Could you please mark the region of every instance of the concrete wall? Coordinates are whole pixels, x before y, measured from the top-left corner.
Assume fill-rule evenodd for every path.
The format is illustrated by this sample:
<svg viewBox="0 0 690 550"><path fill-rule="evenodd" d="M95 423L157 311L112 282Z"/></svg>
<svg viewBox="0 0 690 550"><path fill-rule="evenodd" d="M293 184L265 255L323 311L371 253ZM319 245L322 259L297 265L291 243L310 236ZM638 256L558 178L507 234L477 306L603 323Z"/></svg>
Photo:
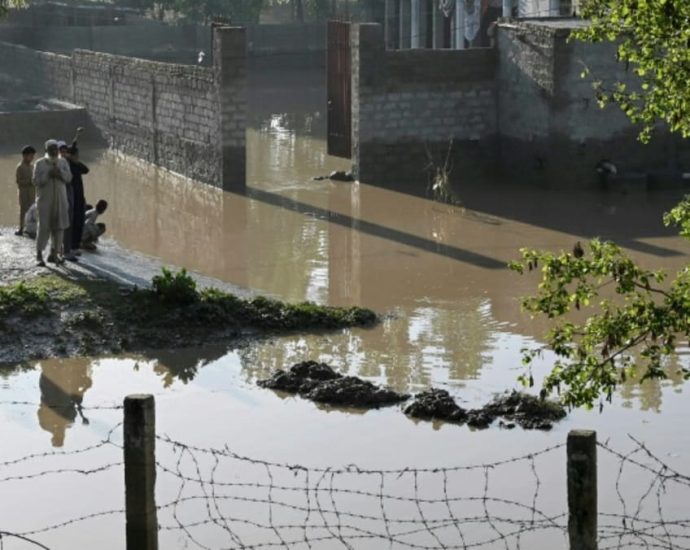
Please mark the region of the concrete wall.
<svg viewBox="0 0 690 550"><path fill-rule="evenodd" d="M352 26L353 73L352 78L353 170L360 180L392 186L414 181L418 186L428 180L429 151L436 165L443 164L449 141L453 140L451 180L460 181L486 172L501 173L508 179L578 187L598 183L597 165L605 160L613 162L621 173L634 175L690 168L690 144L660 127L650 145L638 142L639 129L614 105L601 110L592 85L594 79L609 87L621 81L635 87L636 78L615 60L615 47L609 44L587 44L568 40L572 28L583 21L553 18L544 20L504 21L498 25L494 49L386 51L382 31L378 25ZM583 79L581 75L586 68L592 76Z"/></svg>
<svg viewBox="0 0 690 550"><path fill-rule="evenodd" d="M219 28L215 36L215 64L213 68L198 67L161 63L88 51L78 50L70 57L38 51L0 42L0 70L21 79L16 95L35 93L54 96L83 106L112 148L137 157L192 178L228 189L243 187L245 182L244 152L245 148L246 86L246 38L244 28Z"/></svg>
<svg viewBox="0 0 690 550"><path fill-rule="evenodd" d="M636 173L670 169L689 158L688 144L660 129L656 138L648 145L641 144L637 138L640 128L633 125L620 109L613 105L600 109L591 83L597 79L610 87L616 82L624 82L635 87L635 77L615 60L615 47L610 44L587 44L568 40L571 26L582 23L558 20L550 22L540 21L499 24L497 35L499 62L498 82L499 128L501 139L501 163L505 171L520 173L523 177L543 179L547 182L581 184L596 181L596 165L603 160L613 161L621 172ZM590 77L582 78L584 69L589 69Z"/></svg>
<svg viewBox="0 0 690 550"><path fill-rule="evenodd" d="M22 26L0 23L0 41L24 45L33 49L69 55L74 49L85 49L100 52L160 61L197 65L198 53L203 50L206 54L206 64L210 66L212 43L211 27L202 25L169 25L151 20L141 20L134 24L111 26ZM316 56L323 65L325 61L326 39L326 24L252 25L247 27L248 56L267 61L271 60L280 65L294 62L293 57Z"/></svg>
<svg viewBox="0 0 690 550"><path fill-rule="evenodd" d="M11 151L14 155L24 144L33 144L37 150L41 149L44 142L49 136L73 136L76 128L80 126L87 128L87 133L93 135L91 124L86 109L79 107L66 105L59 109L44 111L12 112L0 112L0 150Z"/></svg>
<svg viewBox="0 0 690 550"><path fill-rule="evenodd" d="M495 80L497 65L496 51L489 49L451 50L385 50L382 26L373 24L352 26L352 81L353 163L355 174L360 180L385 184L426 181L429 174L430 155L438 163L443 163L452 140L451 163L457 168L470 158L481 160L492 153L497 131Z"/></svg>

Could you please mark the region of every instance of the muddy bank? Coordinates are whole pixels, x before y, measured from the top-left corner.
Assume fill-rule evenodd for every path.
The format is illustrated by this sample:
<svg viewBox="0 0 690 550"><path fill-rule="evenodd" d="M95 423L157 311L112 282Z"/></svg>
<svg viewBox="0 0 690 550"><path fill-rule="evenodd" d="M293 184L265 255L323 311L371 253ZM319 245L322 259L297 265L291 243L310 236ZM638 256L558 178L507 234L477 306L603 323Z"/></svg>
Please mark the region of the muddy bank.
<svg viewBox="0 0 690 550"><path fill-rule="evenodd" d="M516 391L497 396L488 404L478 409L465 410L457 404L447 391L433 388L415 396L413 401L404 409L404 413L410 417L426 420L442 420L454 423L465 424L471 427L480 429L489 427L496 419L501 419L500 426L509 429L518 425L525 429L550 430L555 422L566 417L566 409L557 402L543 399Z"/></svg>
<svg viewBox="0 0 690 550"><path fill-rule="evenodd" d="M185 274L167 272L155 277L150 288L124 287L106 279L74 279L53 271L42 273L33 273L22 281L0 286L0 363L16 363L43 358L109 354L149 349L178 348L216 344L232 345L252 338L289 332L331 330L355 326L369 326L377 322L377 317L372 311L357 307L347 308L322 307L312 303L288 304L260 296L246 299L215 289L197 289L192 278Z"/></svg>
<svg viewBox="0 0 690 550"><path fill-rule="evenodd" d="M402 411L411 418L425 420L440 420L479 429L487 428L500 418L500 427L510 429L518 425L525 429L549 430L553 427L553 423L565 417L567 411L558 403L515 391L498 396L486 405L478 409L467 410L459 406L447 391L433 388L415 395ZM345 376L338 373L329 365L312 361L306 361L295 365L289 369L276 371L271 377L257 382L260 387L298 395L314 402L368 409L401 403L410 400L410 395L397 393L353 376Z"/></svg>
<svg viewBox="0 0 690 550"><path fill-rule="evenodd" d="M261 380L256 383L261 387L296 394L318 403L363 408L375 408L395 404L406 400L410 397L405 394L399 394L389 389L381 387L355 377L341 375L325 364L309 361L297 364L286 371L277 371L269 379Z"/></svg>

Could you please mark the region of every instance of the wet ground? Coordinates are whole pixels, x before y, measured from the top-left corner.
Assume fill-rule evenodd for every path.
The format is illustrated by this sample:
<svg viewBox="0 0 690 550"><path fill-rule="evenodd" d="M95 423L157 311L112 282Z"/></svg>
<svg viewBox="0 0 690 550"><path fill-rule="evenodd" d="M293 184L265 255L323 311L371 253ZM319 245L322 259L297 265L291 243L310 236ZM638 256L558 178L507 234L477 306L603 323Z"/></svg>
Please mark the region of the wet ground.
<svg viewBox="0 0 690 550"><path fill-rule="evenodd" d="M487 401L493 393L515 388L520 369L520 349L537 342L547 326L520 313L518 297L531 291L537 281L510 273L504 267L521 246L569 250L575 241L598 235L619 241L646 266L674 271L687 263L687 245L662 227L661 213L681 197L683 190L562 191L513 186L510 181L466 181L455 191L463 206L447 206L424 198L425 181L418 188L396 191L365 184L313 181L311 177L349 168L348 162L325 155L323 89L319 77L309 72L299 77L257 78L248 141L249 190L246 196L225 193L131 161L91 150L85 158L92 167L86 182L89 203L106 197L112 206L103 218L117 247L173 264L235 286L293 301L306 299L332 305L361 305L389 315L378 328L323 335L281 337L239 352L224 347L184 352L152 352L141 356L44 362L19 369L7 366L0 377L0 438L12 446L1 451L2 461L54 449L70 451L100 440L120 420L121 410L87 410L91 407L118 404L128 392L156 393L159 432L200 447L228 445L237 453L262 459L324 467L353 464L374 468L436 467L483 463L524 454L564 442L569 428L594 428L617 449L631 448L628 432L643 440L668 463L683 468L690 458L690 433L683 427L689 406L680 380L626 385L604 411L576 411L549 433L494 429L475 432L466 427L412 421L393 409L359 413L315 404L255 387L255 381L301 360L325 361L341 370L408 393L434 386L448 390L462 407L470 408ZM64 474L1 482L0 518L15 531L27 531L78 516L122 506L122 472L116 468L89 476ZM123 517L108 516L38 536L54 548L92 547L123 548ZM539 467L541 508L565 509L564 456L562 449L545 457ZM501 472L496 485L504 494L532 496L536 479L518 463ZM0 226L14 223L13 187L0 187ZM162 532L163 548L185 548L190 538L177 530ZM49 462L25 467L23 461L1 476L22 476L51 467ZM204 531L200 536L210 547L227 546L227 532ZM174 497L175 481L160 477L159 504ZM529 548L562 547L562 535L541 538ZM614 486L599 494L602 508L616 504ZM602 461L602 479L613 481L617 463ZM119 449L105 448L101 462L119 461ZM2 155L0 172L9 174L16 159ZM548 355L536 366L537 382L549 366ZM50 407L67 396L68 407ZM382 548L371 541L356 547ZM38 504L33 496L38 491L46 496ZM485 547L505 547L501 541ZM681 509L681 499L670 504ZM677 359L687 365L685 353Z"/></svg>

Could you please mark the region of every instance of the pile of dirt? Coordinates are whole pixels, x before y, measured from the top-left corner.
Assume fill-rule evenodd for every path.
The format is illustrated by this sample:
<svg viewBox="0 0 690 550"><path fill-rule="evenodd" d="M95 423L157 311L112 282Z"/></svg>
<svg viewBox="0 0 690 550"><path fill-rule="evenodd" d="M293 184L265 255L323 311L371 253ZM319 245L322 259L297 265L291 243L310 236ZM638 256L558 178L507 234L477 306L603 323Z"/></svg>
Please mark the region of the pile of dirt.
<svg viewBox="0 0 690 550"><path fill-rule="evenodd" d="M457 423L466 423L468 416L467 411L459 406L446 390L436 389L433 388L416 395L412 403L408 405L404 408L404 413L411 417L426 420L442 420Z"/></svg>
<svg viewBox="0 0 690 550"><path fill-rule="evenodd" d="M398 393L352 376L344 376L336 372L328 365L311 361L307 361L295 365L287 371L277 371L268 379L258 381L258 385L265 388L298 394L302 397L319 403L364 408L374 408L399 403L408 399L408 395Z"/></svg>
<svg viewBox="0 0 690 550"><path fill-rule="evenodd" d="M525 429L531 429L548 430L552 428L554 422L563 419L567 414L565 409L560 403L515 391L496 397L481 410L494 419L501 417L506 420L514 422ZM510 428L510 423L505 425Z"/></svg>
<svg viewBox="0 0 690 550"><path fill-rule="evenodd" d="M554 422L566 417L566 410L558 403L515 391L499 396L483 407L478 409L466 410L459 406L446 390L430 389L415 396L413 401L404 409L404 413L410 417L428 420L442 420L481 429L489 427L497 419L502 417L501 427L512 428L517 424L526 429L550 430Z"/></svg>

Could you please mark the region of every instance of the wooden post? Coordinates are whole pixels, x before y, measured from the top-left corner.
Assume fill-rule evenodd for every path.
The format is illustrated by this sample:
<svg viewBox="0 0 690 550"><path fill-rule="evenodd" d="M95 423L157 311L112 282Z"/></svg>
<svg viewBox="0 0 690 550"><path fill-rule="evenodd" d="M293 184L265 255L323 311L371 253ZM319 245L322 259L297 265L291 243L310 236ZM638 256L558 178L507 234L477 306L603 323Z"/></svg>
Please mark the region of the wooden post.
<svg viewBox="0 0 690 550"><path fill-rule="evenodd" d="M596 431L574 430L569 432L567 440L567 472L569 516L568 525L570 550L597 550L597 468Z"/></svg>
<svg viewBox="0 0 690 550"><path fill-rule="evenodd" d="M155 490L156 467L155 460L155 404L153 395L130 395L124 399L124 447L126 514L126 550L158 550L158 529Z"/></svg>

